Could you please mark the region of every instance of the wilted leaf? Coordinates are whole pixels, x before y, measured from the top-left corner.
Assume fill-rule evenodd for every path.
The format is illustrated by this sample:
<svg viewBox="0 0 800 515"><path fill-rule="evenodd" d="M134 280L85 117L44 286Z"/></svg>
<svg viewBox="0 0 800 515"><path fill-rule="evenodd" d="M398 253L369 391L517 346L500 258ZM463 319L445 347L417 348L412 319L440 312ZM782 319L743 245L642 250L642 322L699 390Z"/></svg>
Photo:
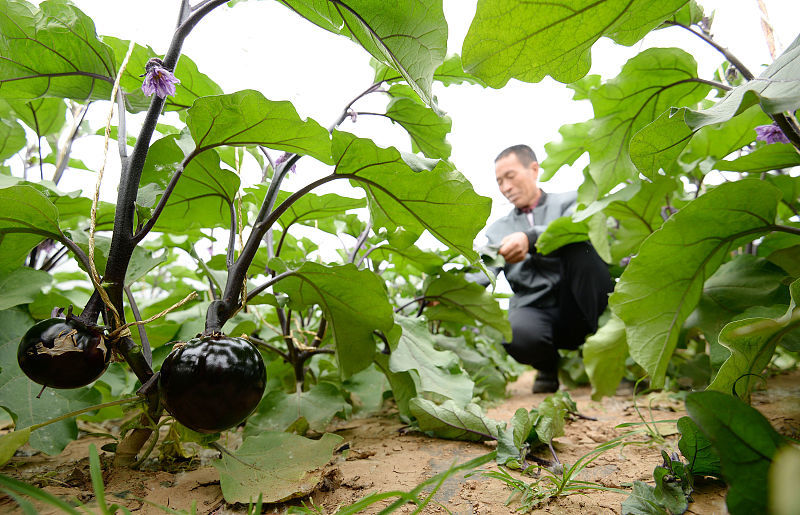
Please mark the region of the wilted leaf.
<svg viewBox="0 0 800 515"><path fill-rule="evenodd" d="M402 328L402 334L396 347L392 351L389 361L390 370L394 373L408 373L414 393L405 400L406 404L411 397L420 397L438 402L443 402L448 399L453 399L458 406L465 406L471 402L473 394L473 382L460 366L458 358L454 353L447 351L439 351L435 349L433 337L423 320L396 316L396 321ZM398 398L398 404L402 414L404 408L403 403ZM394 391L396 399L398 393Z"/></svg>
<svg viewBox="0 0 800 515"><path fill-rule="evenodd" d="M482 412L480 406L473 404L469 404L464 407L459 407L453 400L448 400L439 405L429 400L416 397L409 402L410 413L417 419L417 424L422 431L429 432L440 438L455 440L473 441L496 440L506 424L487 418Z"/></svg>
<svg viewBox="0 0 800 515"><path fill-rule="evenodd" d="M223 458L212 463L220 474L220 483L225 500L229 503L254 503L261 495L261 500L266 503L274 503L310 494L316 487L322 476L321 468L332 458L334 448L343 440L340 436L327 433L319 440L312 440L289 433L264 432L258 435L247 438L239 449L233 453L235 458L223 453Z"/></svg>

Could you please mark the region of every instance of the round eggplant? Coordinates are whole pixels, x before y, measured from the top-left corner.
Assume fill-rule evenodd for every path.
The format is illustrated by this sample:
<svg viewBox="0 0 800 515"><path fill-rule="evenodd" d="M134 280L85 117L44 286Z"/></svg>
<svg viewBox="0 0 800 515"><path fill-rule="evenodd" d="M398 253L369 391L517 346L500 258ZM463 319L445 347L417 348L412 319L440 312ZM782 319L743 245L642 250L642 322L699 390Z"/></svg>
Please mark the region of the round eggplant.
<svg viewBox="0 0 800 515"><path fill-rule="evenodd" d="M162 364L159 381L165 409L184 426L201 433L216 433L238 425L254 411L260 401L266 387L266 369L262 358L256 347L245 339L218 335L212 335L193 339L172 351Z"/></svg>
<svg viewBox="0 0 800 515"><path fill-rule="evenodd" d="M17 356L20 368L32 381L47 387L64 389L81 387L89 384L101 376L109 364L111 353L102 334L82 327L74 321L61 318L52 318L37 323L26 332L19 344Z"/></svg>

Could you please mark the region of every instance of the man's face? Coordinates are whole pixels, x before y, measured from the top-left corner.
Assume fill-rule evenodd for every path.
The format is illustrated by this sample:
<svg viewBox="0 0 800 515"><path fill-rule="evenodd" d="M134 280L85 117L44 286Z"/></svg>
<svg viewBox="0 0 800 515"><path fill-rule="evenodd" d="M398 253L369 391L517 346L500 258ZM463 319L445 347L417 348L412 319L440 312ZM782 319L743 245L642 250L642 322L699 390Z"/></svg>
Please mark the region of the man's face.
<svg viewBox="0 0 800 515"><path fill-rule="evenodd" d="M539 167L537 162L531 162L529 166L524 166L516 155L513 153L496 161L496 180L501 193L518 208L524 208L532 205L539 195L539 191L537 183Z"/></svg>

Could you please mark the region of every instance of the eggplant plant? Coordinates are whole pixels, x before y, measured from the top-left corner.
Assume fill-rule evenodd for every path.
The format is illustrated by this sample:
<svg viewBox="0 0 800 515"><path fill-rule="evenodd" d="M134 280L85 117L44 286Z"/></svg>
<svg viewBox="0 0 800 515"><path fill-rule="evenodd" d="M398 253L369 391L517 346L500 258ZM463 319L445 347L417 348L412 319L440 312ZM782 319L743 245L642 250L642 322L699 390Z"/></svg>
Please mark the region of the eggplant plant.
<svg viewBox="0 0 800 515"><path fill-rule="evenodd" d="M176 28L166 52L98 33L93 21L68 0L0 0L0 282L4 289L0 302L0 403L18 427L11 452L27 441L38 450L57 454L78 432L73 418L61 419L66 409L83 415L92 404L105 406L97 418L123 415L116 399L136 392L135 416L116 445L115 464L139 466L156 443L157 428L167 419L176 438L211 444L217 432L244 425L245 445L217 463L227 501L247 500L252 493L241 489L243 458L266 470L287 465L279 450L297 445L316 457L297 465L305 471L317 469L334 450L339 438L323 432L333 417L376 412L391 395L401 418L434 435L497 440L503 464L520 464L541 414L522 410L509 423L487 420L473 401L503 396L506 382L518 372L499 345L511 332L495 296L465 279L465 272L483 268L473 242L488 218L490 205L449 160L451 119L435 104L434 86L466 83L501 89L511 78L534 83L550 75L593 104L593 119L561 127L562 141L545 144L542 181L588 154L575 215L555 222L536 244L542 254L574 241L589 239L619 278L606 324L583 346L584 362L597 397L611 394L632 365L656 387L690 384L747 396L775 354L797 359L800 189L798 185L800 38L757 73L711 37L711 20L693 0L590 3L566 10L554 3L480 0L460 55L446 56L448 30L441 0L332 0L325 2L280 0L288 12L358 44L372 56L375 75L328 126L300 116L292 102L269 99L257 90L226 92L181 52L185 39L207 16L224 16L223 0L180 1ZM712 45L724 61L715 77L700 77L692 54L679 48L648 48L629 60L612 80L589 74L592 47L602 36L629 47L657 29ZM92 169L72 153L77 140L115 142L122 170L114 203L60 190L66 176ZM409 133L411 153L382 147L359 132L358 117L377 114ZM385 112L364 112L358 105L366 95L386 98ZM259 475L260 493L293 495L292 486L270 484ZM94 132L87 122L116 108L117 120ZM338 180L362 191L353 198L326 191ZM424 232L445 246L433 252L417 245ZM305 172L309 160L326 170L318 176ZM221 412L186 408L202 400Z"/></svg>

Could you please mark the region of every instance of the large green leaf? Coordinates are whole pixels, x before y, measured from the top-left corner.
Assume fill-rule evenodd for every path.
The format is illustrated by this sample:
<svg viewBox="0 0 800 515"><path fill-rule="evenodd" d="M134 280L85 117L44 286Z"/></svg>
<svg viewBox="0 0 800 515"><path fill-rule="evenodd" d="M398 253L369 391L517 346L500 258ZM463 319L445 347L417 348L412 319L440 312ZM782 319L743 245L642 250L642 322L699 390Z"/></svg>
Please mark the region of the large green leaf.
<svg viewBox="0 0 800 515"><path fill-rule="evenodd" d="M26 377L18 367L16 358L19 341L34 322L26 312L14 309L0 311L0 325L4 328L3 335L0 339L0 361L3 367L0 376L0 405L11 414L17 427L22 428L46 421L60 415L96 404L100 402L100 392L90 388L82 388L70 390L46 389L39 398L35 398L42 388ZM51 455L59 454L69 442L77 438L78 432L74 419L68 419L42 428L32 433L29 442L31 446Z"/></svg>
<svg viewBox="0 0 800 515"><path fill-rule="evenodd" d="M423 398L417 397L412 399L409 404L411 413L417 420L417 424L421 430L432 434L440 438L467 441L475 441L496 440L506 424L489 419L483 413L479 405L472 404L462 407L450 399L440 405Z"/></svg>
<svg viewBox="0 0 800 515"><path fill-rule="evenodd" d="M332 193L321 195L306 193L289 207L281 216L278 221L285 230L293 224L298 223L318 228L320 220L341 215L350 210L366 207L365 199L357 199L343 196ZM286 194L282 193L278 198L278 202L285 199Z"/></svg>
<svg viewBox="0 0 800 515"><path fill-rule="evenodd" d="M245 429L245 437L259 434L264 431L285 431L293 426L307 428L317 432L324 432L330 422L337 413L346 413L350 407L344 399L340 390L333 384L329 382L320 382L306 392L299 391L289 394L279 390L269 392L261 401L258 408L248 419Z"/></svg>
<svg viewBox="0 0 800 515"><path fill-rule="evenodd" d="M671 106L693 106L705 97L710 88L697 80L697 66L693 57L685 51L675 48L653 48L642 52L628 61L617 77L599 87L591 89L588 94L594 108L594 116L587 146L590 158L589 172L602 196L619 183L638 176L638 171L630 157L636 154L631 138Z"/></svg>
<svg viewBox="0 0 800 515"><path fill-rule="evenodd" d="M756 135L754 127L770 121L760 108L754 106L738 116L722 123L712 124L693 131L686 124L687 108L669 109L664 112L654 121L635 134L630 143L631 158L641 173L652 179L656 177L661 169L678 174L682 171L697 174L706 174L715 167L715 162L754 141Z"/></svg>
<svg viewBox="0 0 800 515"><path fill-rule="evenodd" d="M650 375L653 387L663 387L668 362L675 348L681 326L698 302L704 281L717 269L731 249L772 230L779 193L777 189L762 181L744 180L721 185L696 199L667 220L662 227L641 244L639 252L622 275L610 299L610 305L614 313L625 322L629 348L632 356Z"/></svg>
<svg viewBox="0 0 800 515"><path fill-rule="evenodd" d="M800 37L798 37L781 55L756 78L735 88L711 108L699 111L691 111L686 114L686 123L693 130L710 124L724 122L755 104L759 104L766 113L778 113L786 111L793 111L800 107L800 88L797 88L797 83L800 78Z"/></svg>
<svg viewBox="0 0 800 515"><path fill-rule="evenodd" d="M423 294L427 300L439 302L435 305L429 306L425 311L427 319L449 321L475 326L477 321L495 328L502 333L507 340L511 340L511 329L506 315L492 295L485 288L474 282L468 281L462 275L445 274L437 276L427 284Z"/></svg>
<svg viewBox="0 0 800 515"><path fill-rule="evenodd" d="M389 369L393 374L407 373L413 386L413 394L406 399L398 399L398 406L404 411L405 406L401 406L401 400L406 404L413 397L419 397L439 402L451 399L459 406L465 406L471 402L473 395L473 382L460 366L457 355L452 352L436 350L433 336L429 331L425 322L419 319L396 316L397 324L402 327L402 333L396 347L392 351L389 361Z"/></svg>
<svg viewBox="0 0 800 515"><path fill-rule="evenodd" d="M745 254L736 257L724 264L705 281L702 293L696 307L685 323L685 328L701 330L705 339L709 342L711 363L714 368L718 368L729 355L728 350L718 344L719 333L725 325L752 306L768 306L781 303L785 304L788 300L782 282L786 276L783 271L765 259Z"/></svg>
<svg viewBox="0 0 800 515"><path fill-rule="evenodd" d="M437 252L429 252L423 251L414 245L402 247L398 246L382 245L370 253L370 258L377 261L381 261L392 263L396 271L401 274L408 274L408 268L411 267L416 271L428 274L436 274L444 264L442 257ZM412 276L417 272L411 271Z"/></svg>
<svg viewBox="0 0 800 515"><path fill-rule="evenodd" d="M175 95L166 96L164 107L165 111L182 110L191 107L195 100L202 97L223 94L222 89L207 76L199 72L195 63L187 55L181 55L175 67L175 76L180 80L180 84L176 85ZM144 110L149 107L151 99L142 92L141 87L143 79L139 76L145 72L146 64L150 58L161 57L150 46L144 47L136 43L120 82L120 86L126 94L125 98L128 109L134 112ZM103 43L107 44L113 51L118 62L122 62L127 52L130 42L109 36L103 36Z"/></svg>
<svg viewBox="0 0 800 515"><path fill-rule="evenodd" d="M585 241L589 239L589 226L588 222L575 222L571 216L562 216L550 222L545 230L536 241L536 247L537 251L544 255L551 253L567 244Z"/></svg>
<svg viewBox="0 0 800 515"><path fill-rule="evenodd" d="M784 438L773 429L768 420L756 410L733 396L714 391L690 393L686 400L686 408L690 416L706 437L710 440L720 457L722 475L729 488L726 499L727 508L732 515L759 513L766 513L767 495L767 475L773 456L780 445L784 442Z"/></svg>
<svg viewBox="0 0 800 515"><path fill-rule="evenodd" d="M52 277L46 272L25 267L21 267L6 273L0 273L0 289L3 293L0 297L0 310L4 310L17 305L30 303L42 289L50 284Z"/></svg>
<svg viewBox="0 0 800 515"><path fill-rule="evenodd" d="M445 61L436 69L433 76L433 80L440 82L446 86L465 83L485 86L485 83L477 77L468 73L464 72L461 57L457 54L453 54L446 57ZM393 69L372 59L371 64L375 69L375 83L383 81L390 83L394 83L400 81L406 81L400 73Z"/></svg>
<svg viewBox="0 0 800 515"><path fill-rule="evenodd" d="M459 358L463 367L475 383L473 395L489 401L505 398L507 378L496 359L501 351L507 356L505 351L474 341L469 341L463 336L453 337L437 334L434 338L436 348L440 350L446 350L454 352Z"/></svg>
<svg viewBox="0 0 800 515"><path fill-rule="evenodd" d="M388 302L383 281L371 271L357 269L354 265L326 266L308 261L275 286L275 290L287 293L292 309L302 309L318 304L323 312L333 336L342 377L347 377L367 367L372 362L375 349L375 329L387 333L393 326L392 309Z"/></svg>
<svg viewBox="0 0 800 515"><path fill-rule="evenodd" d="M433 110L407 98L394 98L387 107L385 115L394 122L400 124L408 133L411 139L413 152L421 151L428 158L448 159L451 153L451 145L445 140L451 129L452 121L448 116L438 114Z"/></svg>
<svg viewBox="0 0 800 515"><path fill-rule="evenodd" d="M679 419L677 423L677 427L681 434L681 438L678 444L680 450L683 455L688 461L689 467L693 475L700 476L710 476L720 478L721 476L719 455L710 442L700 430L690 417L684 416Z"/></svg>
<svg viewBox="0 0 800 515"><path fill-rule="evenodd" d="M434 105L431 89L434 71L444 62L447 44L447 24L443 13L442 0L399 0L392 2L375 0L278 0L300 15L328 31L348 37L359 44L380 62L398 71L408 83L428 105Z"/></svg>
<svg viewBox="0 0 800 515"><path fill-rule="evenodd" d="M770 144L758 149L753 152L732 160L722 160L717 162L714 167L718 170L754 173L759 173L800 166L800 155L792 145L788 144L776 143L778 144Z"/></svg>
<svg viewBox="0 0 800 515"><path fill-rule="evenodd" d="M755 317L728 323L719 334L719 342L731 351L730 356L725 362L708 388L730 394L735 390L736 394L742 398L749 399L751 390L757 383L757 377L770 361L779 342L786 334L800 328L800 309L797 304L800 299L800 279L791 285L792 302L785 314L777 318Z"/></svg>
<svg viewBox="0 0 800 515"><path fill-rule="evenodd" d="M490 210L490 199L477 195L467 179L445 162L439 161L433 169L416 169L422 162L415 162L413 169L394 148L385 149L377 147L372 141L358 138L348 133L335 131L333 140L334 158L336 162L336 175L350 179L352 183L365 189L375 228L385 227L391 231L400 226L419 235L425 228L441 242L473 261L479 259L472 247L475 237L484 226Z"/></svg>
<svg viewBox="0 0 800 515"><path fill-rule="evenodd" d="M192 228L230 227L231 211L240 183L239 178L233 171L221 168L219 155L214 151L207 151L192 159L184 170L164 209L155 226L155 230L183 233ZM150 209L166 187L172 175L185 157L179 143L179 137L174 135L165 137L153 143L148 152L140 183L141 187L137 203ZM145 193L149 191L152 195L149 202L144 201ZM150 213L143 211L143 218L148 217ZM151 190L146 189L150 184L154 185Z"/></svg>
<svg viewBox="0 0 800 515"><path fill-rule="evenodd" d="M132 252L129 264L126 271L125 281L125 285L129 286L143 278L149 272L166 261L166 254L160 253L157 257L150 251L141 246L136 246ZM111 245L111 238L102 236L95 236L95 266L97 271L100 276L104 275L109 252ZM87 256L89 255L89 243L87 235L81 231L76 234L75 242L83 249Z"/></svg>
<svg viewBox="0 0 800 515"><path fill-rule="evenodd" d="M66 104L63 99L55 98L40 98L29 102L21 101L10 101L9 103L19 119L23 122L40 137L50 135L54 135L63 127L66 122Z"/></svg>
<svg viewBox="0 0 800 515"><path fill-rule="evenodd" d="M591 65L590 48L603 35L623 45L633 45L683 5L687 0L673 0L658 2L643 0L607 0L597 1L583 0L564 3L540 1L510 2L503 0L480 0L477 11L464 42L462 53L465 70L485 80L488 85L495 88L503 87L512 77L527 82L538 82L548 74L562 83L571 83L586 75Z"/></svg>
<svg viewBox="0 0 800 515"><path fill-rule="evenodd" d="M612 202L602 211L607 215L611 216L618 222L618 226L610 231L613 238L611 245L612 262L619 262L622 258L636 254L642 242L663 224L668 199L674 206L675 197L680 193L680 182L672 178L660 176L653 182L642 181L638 190L633 197L628 200L619 200Z"/></svg>
<svg viewBox="0 0 800 515"><path fill-rule="evenodd" d="M267 99L259 92L252 90L246 90L231 94L198 98L188 112L186 122L196 146L195 152L201 152L207 149L225 145L232 146L261 145L274 149L311 156L325 163L331 164L330 151L330 138L328 132L312 119L302 120L291 103L287 101L272 101Z"/></svg>
<svg viewBox="0 0 800 515"><path fill-rule="evenodd" d="M563 125L559 128L559 132L562 138L560 142L547 142L544 147L547 156L540 164L540 181L548 181L554 176L556 172L564 166L572 165L580 157L588 151L589 137L589 133L592 127L592 121L571 124Z"/></svg>
<svg viewBox="0 0 800 515"><path fill-rule="evenodd" d="M222 459L212 462L213 466L218 469L220 476L220 484L225 500L229 503L255 503L259 498L266 503L272 503L308 495L314 491L322 477L322 468L332 457L334 450L343 439L339 436L327 433L319 440L312 440L289 433L265 432L259 435L246 438L241 447L230 456L223 453Z"/></svg>
<svg viewBox="0 0 800 515"><path fill-rule="evenodd" d="M624 376L625 370L625 362L628 355L628 348L626 340L624 323L618 318L612 315L608 321L587 339L583 347L583 362L592 386L592 400L599 400L605 396L613 396Z"/></svg>
<svg viewBox="0 0 800 515"><path fill-rule="evenodd" d="M700 173L705 174L712 169L720 170L718 162L740 149L754 142L756 137L755 126L768 124L772 121L758 106L754 106L737 116L726 122L703 127L694 133L689 143L678 158L679 170L673 168L673 172L685 171L691 173L698 169Z"/></svg>
<svg viewBox="0 0 800 515"><path fill-rule="evenodd" d="M12 156L25 147L27 141L24 129L18 122L11 120L0 119L0 162Z"/></svg>
<svg viewBox="0 0 800 515"><path fill-rule="evenodd" d="M73 5L63 0L42 1L38 9L24 0L0 0L0 97L11 99L23 99L30 100L45 96L49 96L85 100L108 99L116 72L113 53L110 48L98 40L92 20Z"/></svg>
<svg viewBox="0 0 800 515"><path fill-rule="evenodd" d="M0 189L0 236L15 233L35 234L45 238L61 239L63 235L59 227L58 218L58 210L51 201L34 187L26 185L17 185L6 188Z"/></svg>

